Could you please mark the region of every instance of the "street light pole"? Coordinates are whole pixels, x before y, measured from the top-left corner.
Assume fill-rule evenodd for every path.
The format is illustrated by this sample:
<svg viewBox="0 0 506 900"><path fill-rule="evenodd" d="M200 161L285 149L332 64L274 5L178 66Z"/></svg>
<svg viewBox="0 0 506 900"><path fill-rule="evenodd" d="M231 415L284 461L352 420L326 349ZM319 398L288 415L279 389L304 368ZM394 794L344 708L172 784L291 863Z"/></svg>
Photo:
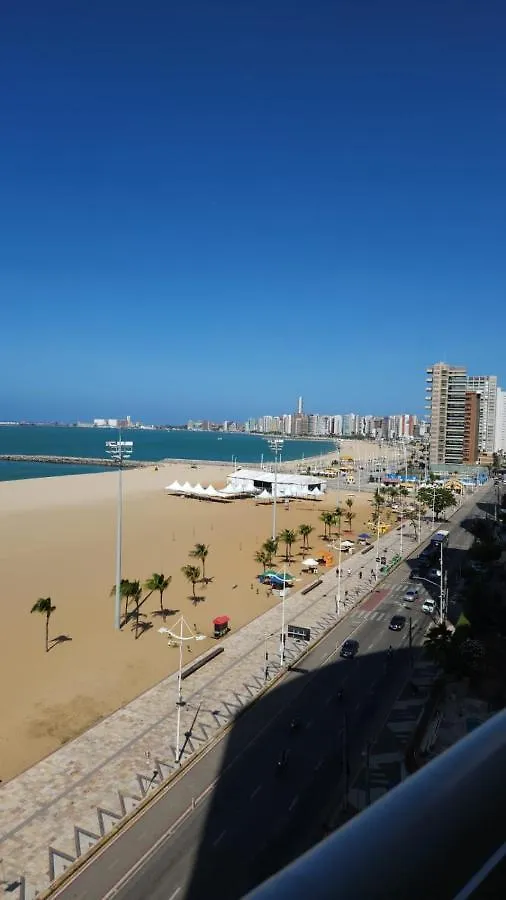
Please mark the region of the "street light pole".
<svg viewBox="0 0 506 900"><path fill-rule="evenodd" d="M115 600L115 627L118 631L121 626L121 584L122 562L122 475L123 461L131 456L133 449L133 441L123 441L121 438L121 428L118 432L118 440L114 441L106 441L105 445L107 454L118 463L118 485L117 508L116 563Z"/></svg>
<svg viewBox="0 0 506 900"><path fill-rule="evenodd" d="M441 540L440 549L440 618L441 624L443 621L444 595L444 589L443 566L443 543Z"/></svg>
<svg viewBox="0 0 506 900"><path fill-rule="evenodd" d="M283 569L283 578L282 601L282 616L281 629L280 652L280 668L283 668L284 664L285 652L285 607L286 585L286 560Z"/></svg>
<svg viewBox="0 0 506 900"><path fill-rule="evenodd" d="M171 638L179 643L179 659L177 699L176 704L177 709L176 730L176 764L179 765L183 749L180 745L181 715L181 709L185 705L182 695L183 641L200 640L204 640L206 635L194 633L182 615L179 620L175 624L175 626L179 625L179 632L173 631L164 626L158 629L159 634L168 634ZM185 625L189 633L185 635L183 630Z"/></svg>
<svg viewBox="0 0 506 900"><path fill-rule="evenodd" d="M274 480L273 503L272 540L276 540L276 514L278 474L277 470L278 466L278 454L280 456L284 441L280 438L268 439L268 444L274 455Z"/></svg>

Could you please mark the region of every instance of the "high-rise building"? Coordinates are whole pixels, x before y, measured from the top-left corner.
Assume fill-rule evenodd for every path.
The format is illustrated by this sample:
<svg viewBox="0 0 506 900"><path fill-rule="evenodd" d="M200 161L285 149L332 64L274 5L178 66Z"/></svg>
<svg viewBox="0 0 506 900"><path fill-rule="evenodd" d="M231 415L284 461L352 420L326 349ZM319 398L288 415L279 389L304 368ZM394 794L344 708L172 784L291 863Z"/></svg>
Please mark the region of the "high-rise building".
<svg viewBox="0 0 506 900"><path fill-rule="evenodd" d="M494 452L495 440L497 402L497 376L489 375L491 376L468 376L467 381L467 390L476 392L479 396L479 441L478 445L481 452L490 453Z"/></svg>
<svg viewBox="0 0 506 900"><path fill-rule="evenodd" d="M429 460L431 464L459 464L463 463L464 441L464 427L467 381L466 367L454 366L441 362L427 368L426 387L426 403L430 416L430 447Z"/></svg>
<svg viewBox="0 0 506 900"><path fill-rule="evenodd" d="M506 454L506 392L499 387L497 388L496 409L496 423L495 432L494 451L496 452L501 451Z"/></svg>
<svg viewBox="0 0 506 900"><path fill-rule="evenodd" d="M299 396L298 401L298 406L297 411L298 415L302 415L303 413L303 397L301 396Z"/></svg>
<svg viewBox="0 0 506 900"><path fill-rule="evenodd" d="M465 395L464 431L463 457L462 462L470 464L474 464L478 458L479 444L480 401L479 393L471 391L467 391Z"/></svg>

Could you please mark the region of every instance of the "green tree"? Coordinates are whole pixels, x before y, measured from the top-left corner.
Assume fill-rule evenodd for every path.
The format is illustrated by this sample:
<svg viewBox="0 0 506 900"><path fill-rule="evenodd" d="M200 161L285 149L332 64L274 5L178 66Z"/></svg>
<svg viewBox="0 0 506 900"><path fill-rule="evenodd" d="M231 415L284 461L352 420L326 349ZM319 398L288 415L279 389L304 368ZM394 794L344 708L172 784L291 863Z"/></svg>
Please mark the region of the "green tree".
<svg viewBox="0 0 506 900"><path fill-rule="evenodd" d="M324 511L320 514L319 519L324 525L324 538L327 538L327 529L330 537L330 531L332 526L334 522L334 513L329 511Z"/></svg>
<svg viewBox="0 0 506 900"><path fill-rule="evenodd" d="M45 647L47 653L49 649L49 621L52 614L56 608L52 603L51 598L47 597L48 598L39 598L31 609L31 613L37 612L45 616Z"/></svg>
<svg viewBox="0 0 506 900"><path fill-rule="evenodd" d="M142 597L142 590L141 585L139 580L135 580L137 581L130 582L130 598L134 601L135 605L135 637L137 640L139 627L139 622L140 604Z"/></svg>
<svg viewBox="0 0 506 900"><path fill-rule="evenodd" d="M201 575L200 567L188 564L181 568L182 573L184 574L187 579L192 585L192 590L193 598L195 598L195 586L199 580Z"/></svg>
<svg viewBox="0 0 506 900"><path fill-rule="evenodd" d="M202 565L202 577L204 581L206 577L205 572L205 565L206 559L209 553L209 547L201 543L197 543L192 551L190 551L190 557L198 559Z"/></svg>
<svg viewBox="0 0 506 900"><path fill-rule="evenodd" d="M129 601L131 597L131 582L127 579L121 579L120 586L120 597L124 599L125 603L124 614L124 620L123 624L126 623L128 615L128 609ZM110 596L115 596L116 592L116 585L113 585L110 592Z"/></svg>
<svg viewBox="0 0 506 900"><path fill-rule="evenodd" d="M427 656L447 672L452 668L452 633L446 623L442 622L434 625L430 628L424 640L424 649Z"/></svg>
<svg viewBox="0 0 506 900"><path fill-rule="evenodd" d="M341 528L342 518L344 514L344 509L340 506L338 504L333 515L334 519L333 524L337 524L338 528L338 535L340 538L341 532Z"/></svg>
<svg viewBox="0 0 506 900"><path fill-rule="evenodd" d="M271 566L273 558L277 555L279 543L278 538L268 538L263 544L261 549L267 554L268 559L267 564Z"/></svg>
<svg viewBox="0 0 506 900"><path fill-rule="evenodd" d="M165 620L165 612L163 604L163 595L166 589L170 586L172 578L171 576L165 577L163 573L153 573L151 577L144 584L145 589L151 592L159 591L160 597L160 610L163 617Z"/></svg>
<svg viewBox="0 0 506 900"><path fill-rule="evenodd" d="M351 531L351 524L353 519L355 518L356 514L350 510L349 508L345 514L345 517L348 523L348 531Z"/></svg>
<svg viewBox="0 0 506 900"><path fill-rule="evenodd" d="M418 492L419 499L429 508L434 508L435 519L439 519L441 515L447 508L457 505L457 499L453 491L448 488L435 486L437 487L432 487L420 488Z"/></svg>
<svg viewBox="0 0 506 900"><path fill-rule="evenodd" d="M301 524L298 529L302 539L303 548L306 549L308 548L308 539L310 535L314 529L312 525L306 524Z"/></svg>
<svg viewBox="0 0 506 900"><path fill-rule="evenodd" d="M284 529L279 536L280 540L284 543L286 548L285 557L286 562L288 562L290 558L292 545L295 541L297 536L295 531L290 529Z"/></svg>
<svg viewBox="0 0 506 900"><path fill-rule="evenodd" d="M265 550L261 549L255 553L255 557L254 558L257 563L263 566L263 570L265 573L266 568L270 563L270 558Z"/></svg>

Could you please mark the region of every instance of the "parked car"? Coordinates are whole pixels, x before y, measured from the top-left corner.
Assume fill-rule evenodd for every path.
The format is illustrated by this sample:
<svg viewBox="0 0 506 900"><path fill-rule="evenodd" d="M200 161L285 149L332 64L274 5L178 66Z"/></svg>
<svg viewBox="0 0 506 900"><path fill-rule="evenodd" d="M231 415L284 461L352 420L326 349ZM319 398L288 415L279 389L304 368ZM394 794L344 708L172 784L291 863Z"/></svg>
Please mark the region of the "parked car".
<svg viewBox="0 0 506 900"><path fill-rule="evenodd" d="M428 575L429 579L439 579L441 576L441 570L438 568L434 567L429 570Z"/></svg>
<svg viewBox="0 0 506 900"><path fill-rule="evenodd" d="M408 589L405 593L403 598L403 602L411 602L415 601L419 594L419 590L416 586L412 588Z"/></svg>
<svg viewBox="0 0 506 900"><path fill-rule="evenodd" d="M391 620L389 624L389 629L393 631L399 631L403 629L405 625L406 621L406 617L399 615L394 615Z"/></svg>
<svg viewBox="0 0 506 900"><path fill-rule="evenodd" d="M359 641L352 639L347 639L343 644L341 648L340 654L341 658L354 658L358 652L359 646Z"/></svg>
<svg viewBox="0 0 506 900"><path fill-rule="evenodd" d="M424 613L433 614L435 610L436 604L435 600L431 598L426 598L422 605L422 610Z"/></svg>

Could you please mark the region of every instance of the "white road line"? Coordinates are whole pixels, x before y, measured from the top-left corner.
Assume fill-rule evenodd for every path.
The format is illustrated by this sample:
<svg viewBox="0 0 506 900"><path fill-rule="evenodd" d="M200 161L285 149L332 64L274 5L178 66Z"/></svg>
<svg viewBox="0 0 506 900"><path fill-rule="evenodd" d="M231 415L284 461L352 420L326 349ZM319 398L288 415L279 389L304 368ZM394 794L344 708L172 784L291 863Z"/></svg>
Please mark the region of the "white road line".
<svg viewBox="0 0 506 900"><path fill-rule="evenodd" d="M292 811L293 809L296 805L298 801L298 795L296 795L292 801L289 807L289 811Z"/></svg>
<svg viewBox="0 0 506 900"><path fill-rule="evenodd" d="M174 899L180 891L181 889L181 887L179 885L171 895L169 898L169 900L174 900Z"/></svg>
<svg viewBox="0 0 506 900"><path fill-rule="evenodd" d="M262 788L262 785L258 785L251 794L249 799L253 799L259 792Z"/></svg>
<svg viewBox="0 0 506 900"><path fill-rule="evenodd" d="M226 830L223 830L222 832L216 839L213 843L213 846L216 847L221 841L225 835L226 834Z"/></svg>

